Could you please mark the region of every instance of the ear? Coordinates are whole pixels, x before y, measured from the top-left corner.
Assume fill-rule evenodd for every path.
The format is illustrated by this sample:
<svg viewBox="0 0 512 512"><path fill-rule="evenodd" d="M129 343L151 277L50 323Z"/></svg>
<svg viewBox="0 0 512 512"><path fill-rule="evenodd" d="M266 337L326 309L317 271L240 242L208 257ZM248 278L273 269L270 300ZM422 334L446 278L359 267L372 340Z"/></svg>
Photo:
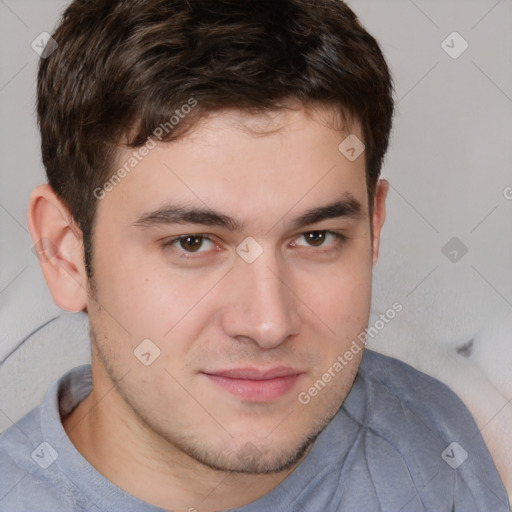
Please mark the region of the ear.
<svg viewBox="0 0 512 512"><path fill-rule="evenodd" d="M52 190L50 186L45 184L37 187L31 193L27 214L27 222L31 237L34 243L34 251L37 256L44 276L54 301L61 309L72 312L76 312L84 310L87 304L87 279L83 257L82 233L73 220L68 210Z"/></svg>
<svg viewBox="0 0 512 512"><path fill-rule="evenodd" d="M389 188L389 182L384 179L379 179L376 188L372 220L372 245L373 265L375 265L377 261L379 252L381 230L385 221L386 211L385 203Z"/></svg>

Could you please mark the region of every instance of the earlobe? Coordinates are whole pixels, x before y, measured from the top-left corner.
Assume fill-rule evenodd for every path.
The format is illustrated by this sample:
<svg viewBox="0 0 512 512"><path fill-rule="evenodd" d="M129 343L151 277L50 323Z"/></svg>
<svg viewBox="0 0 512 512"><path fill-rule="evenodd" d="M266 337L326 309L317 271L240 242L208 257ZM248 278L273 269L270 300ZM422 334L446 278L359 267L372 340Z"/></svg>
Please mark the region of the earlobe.
<svg viewBox="0 0 512 512"><path fill-rule="evenodd" d="M34 244L34 252L38 258L42 271L55 303L62 309L72 312L83 311L87 305L87 278L83 258L83 249L81 232L76 225L69 211L52 190L50 186L45 184L37 187L31 192L27 213L27 221L30 234Z"/></svg>
<svg viewBox="0 0 512 512"><path fill-rule="evenodd" d="M385 203L389 188L389 182L384 179L379 179L377 185L374 200L374 206L372 220L372 228L373 234L372 245L373 265L375 265L378 259L380 243L380 236L382 228L383 227L386 215L386 208Z"/></svg>

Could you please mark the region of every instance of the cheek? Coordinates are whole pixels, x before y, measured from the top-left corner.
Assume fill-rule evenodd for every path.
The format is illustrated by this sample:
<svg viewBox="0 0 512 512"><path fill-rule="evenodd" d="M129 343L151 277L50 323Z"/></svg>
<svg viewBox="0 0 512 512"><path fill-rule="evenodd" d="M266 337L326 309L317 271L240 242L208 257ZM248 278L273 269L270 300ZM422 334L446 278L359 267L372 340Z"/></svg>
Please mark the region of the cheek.
<svg viewBox="0 0 512 512"><path fill-rule="evenodd" d="M172 300L176 290L172 287L166 286L160 276L163 273L148 256L144 258L135 248L125 249L128 245L113 235L109 237L109 233L104 233L103 236L98 235L94 265L94 271L98 294L98 300L112 316L112 320L122 319L128 325L124 326L130 331L137 326L139 321L153 325L157 318L164 319L161 314Z"/></svg>
<svg viewBox="0 0 512 512"><path fill-rule="evenodd" d="M161 260L156 263L149 256L141 257L118 254L116 265L111 265L108 260L98 258L98 263L95 267L98 293L97 298L102 307L97 321L99 327L116 346L116 351L132 352L143 339L150 339L162 350L162 356L172 352L175 361L179 352L185 352L198 336L211 313L214 306L210 297L214 295L215 283L220 280L217 274L211 273L192 280L190 274L177 272L162 264Z"/></svg>
<svg viewBox="0 0 512 512"><path fill-rule="evenodd" d="M368 320L370 306L372 275L372 266L369 242L360 244L365 250L352 250L338 261L315 272L301 273L299 284L300 293L298 295L312 311L316 315L337 335L342 334L352 335L353 329L365 327Z"/></svg>

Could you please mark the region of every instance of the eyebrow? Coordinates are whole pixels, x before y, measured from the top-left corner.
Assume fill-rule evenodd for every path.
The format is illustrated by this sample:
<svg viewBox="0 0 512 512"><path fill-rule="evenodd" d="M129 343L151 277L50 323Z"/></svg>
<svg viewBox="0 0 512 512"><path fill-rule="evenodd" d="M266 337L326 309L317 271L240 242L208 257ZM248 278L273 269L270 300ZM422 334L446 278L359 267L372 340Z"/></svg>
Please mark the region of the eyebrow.
<svg viewBox="0 0 512 512"><path fill-rule="evenodd" d="M245 223L223 213L207 208L167 204L157 210L143 214L132 225L138 227L150 227L162 225L182 224L187 223L221 227L230 231L239 232L244 230ZM363 205L350 194L346 193L341 199L325 205L309 209L291 221L291 228L295 229L325 220L337 218L347 218L358 219L363 216Z"/></svg>

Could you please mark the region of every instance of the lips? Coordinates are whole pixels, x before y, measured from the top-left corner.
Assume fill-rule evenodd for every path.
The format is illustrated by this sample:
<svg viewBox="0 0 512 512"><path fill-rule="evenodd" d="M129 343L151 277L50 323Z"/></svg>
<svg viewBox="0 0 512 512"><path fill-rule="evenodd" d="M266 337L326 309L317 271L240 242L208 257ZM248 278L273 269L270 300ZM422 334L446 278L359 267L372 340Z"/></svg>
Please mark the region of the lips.
<svg viewBox="0 0 512 512"><path fill-rule="evenodd" d="M288 393L295 385L304 372L293 368L281 366L267 369L251 368L240 368L220 370L212 372L205 372L204 374L213 384L230 393L246 401L261 403L270 402Z"/></svg>

